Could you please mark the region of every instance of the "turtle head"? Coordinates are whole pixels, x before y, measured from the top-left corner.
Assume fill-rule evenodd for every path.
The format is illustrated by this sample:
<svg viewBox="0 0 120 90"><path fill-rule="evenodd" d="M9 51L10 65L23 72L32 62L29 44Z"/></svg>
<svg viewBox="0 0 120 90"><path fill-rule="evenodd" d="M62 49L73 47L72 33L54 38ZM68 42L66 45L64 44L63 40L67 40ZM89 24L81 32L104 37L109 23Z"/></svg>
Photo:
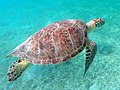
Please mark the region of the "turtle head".
<svg viewBox="0 0 120 90"><path fill-rule="evenodd" d="M88 28L88 31L90 31L95 28L98 27L99 27L105 24L105 21L103 19L99 18L94 18L96 19L91 20L86 24Z"/></svg>

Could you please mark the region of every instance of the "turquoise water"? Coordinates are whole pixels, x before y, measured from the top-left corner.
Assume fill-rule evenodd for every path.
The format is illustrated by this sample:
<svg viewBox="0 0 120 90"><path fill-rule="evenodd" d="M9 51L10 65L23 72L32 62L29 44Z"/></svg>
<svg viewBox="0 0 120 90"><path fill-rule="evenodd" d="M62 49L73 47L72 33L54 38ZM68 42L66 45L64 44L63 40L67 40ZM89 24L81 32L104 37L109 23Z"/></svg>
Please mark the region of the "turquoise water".
<svg viewBox="0 0 120 90"><path fill-rule="evenodd" d="M26 1L18 0L0 0L0 90L120 90L120 34L120 0L64 0L24 0ZM98 49L97 54L94 60L85 77L83 77L84 68L85 60L85 51L84 51L68 61L55 65L30 65L20 78L13 82L8 82L6 74L8 69L9 65L17 59L15 58L7 58L9 59L4 58L9 52L35 32L46 25L54 21L66 19L80 19L87 22L92 19L97 18L95 17L100 17L105 19L106 23L103 27L101 27L94 31L89 34L90 39L97 43Z"/></svg>

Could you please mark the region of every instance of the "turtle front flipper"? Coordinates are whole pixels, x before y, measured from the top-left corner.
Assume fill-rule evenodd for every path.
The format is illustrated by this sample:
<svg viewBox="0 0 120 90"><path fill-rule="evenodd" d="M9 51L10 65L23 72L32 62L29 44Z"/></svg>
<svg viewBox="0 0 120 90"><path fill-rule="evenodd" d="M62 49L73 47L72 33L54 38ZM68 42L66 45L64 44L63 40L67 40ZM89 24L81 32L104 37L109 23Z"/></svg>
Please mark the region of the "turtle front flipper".
<svg viewBox="0 0 120 90"><path fill-rule="evenodd" d="M29 62L22 59L18 60L17 60L14 62L9 66L7 75L8 77L8 81L12 81L16 80L20 75L21 77L22 72L26 69L29 63Z"/></svg>
<svg viewBox="0 0 120 90"><path fill-rule="evenodd" d="M97 44L96 46L95 42L93 42L89 40L87 41L86 52L86 59L85 68L84 75L85 75L88 69L93 61L94 58L97 50Z"/></svg>

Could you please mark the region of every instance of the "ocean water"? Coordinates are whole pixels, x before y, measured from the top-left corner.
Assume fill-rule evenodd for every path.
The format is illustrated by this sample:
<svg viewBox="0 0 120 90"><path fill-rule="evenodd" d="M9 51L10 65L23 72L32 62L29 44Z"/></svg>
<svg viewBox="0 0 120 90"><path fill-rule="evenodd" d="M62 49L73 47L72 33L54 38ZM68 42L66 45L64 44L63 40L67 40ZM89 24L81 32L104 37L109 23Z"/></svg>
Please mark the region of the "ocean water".
<svg viewBox="0 0 120 90"><path fill-rule="evenodd" d="M120 90L120 0L23 0L0 0L0 90ZM97 43L98 49L97 53L92 64L87 72L85 77L83 77L84 68L85 60L85 51L84 51L67 61L59 64L53 65L30 65L24 72L20 78L13 82L8 82L6 73L10 64L16 60L14 57L10 58L4 58L13 49L41 28L50 23L56 21L67 19L80 19L86 23L90 20L97 17L104 18L106 22L105 25L88 34L90 39Z"/></svg>

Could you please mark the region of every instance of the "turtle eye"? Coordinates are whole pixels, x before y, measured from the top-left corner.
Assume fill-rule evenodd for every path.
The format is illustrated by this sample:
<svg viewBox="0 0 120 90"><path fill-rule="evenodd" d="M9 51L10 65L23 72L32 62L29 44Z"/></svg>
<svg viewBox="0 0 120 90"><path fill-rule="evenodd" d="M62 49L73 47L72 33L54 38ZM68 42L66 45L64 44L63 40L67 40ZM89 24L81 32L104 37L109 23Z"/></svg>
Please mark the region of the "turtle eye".
<svg viewBox="0 0 120 90"><path fill-rule="evenodd" d="M103 25L105 24L105 21L103 20L102 19L100 23Z"/></svg>
<svg viewBox="0 0 120 90"><path fill-rule="evenodd" d="M100 18L97 22L96 20L95 26L98 27L99 27L105 24L105 21L101 19Z"/></svg>

